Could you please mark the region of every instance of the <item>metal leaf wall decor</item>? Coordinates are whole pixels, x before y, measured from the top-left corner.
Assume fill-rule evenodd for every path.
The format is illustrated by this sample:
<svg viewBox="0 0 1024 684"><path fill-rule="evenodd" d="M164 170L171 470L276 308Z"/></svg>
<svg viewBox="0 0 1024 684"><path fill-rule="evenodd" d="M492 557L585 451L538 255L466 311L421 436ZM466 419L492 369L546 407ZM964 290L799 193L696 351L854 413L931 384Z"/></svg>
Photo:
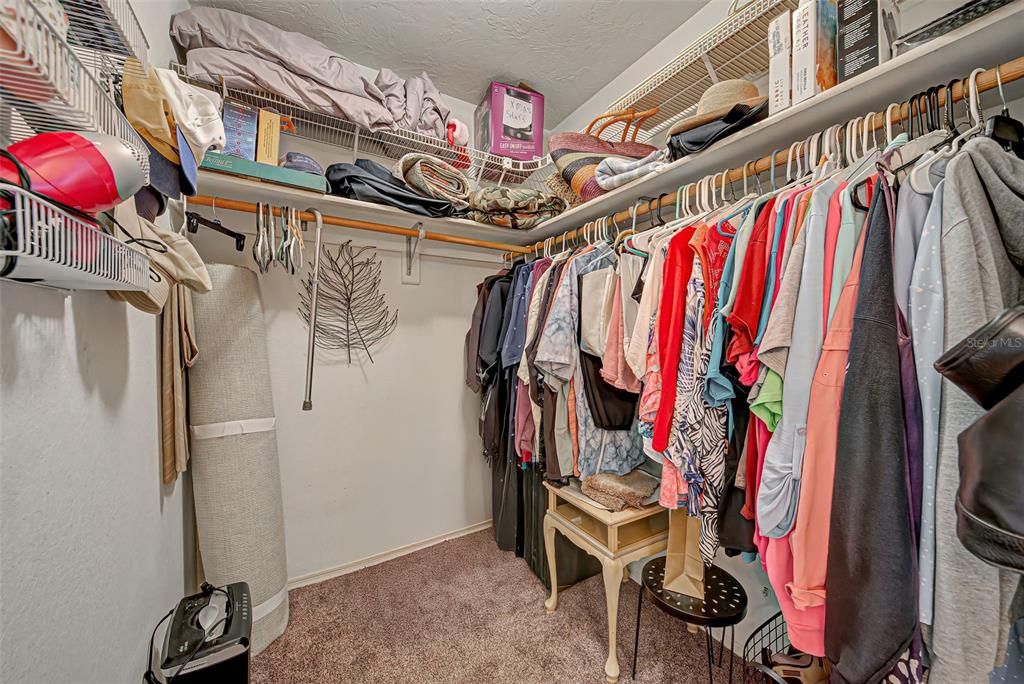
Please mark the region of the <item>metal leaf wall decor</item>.
<svg viewBox="0 0 1024 684"><path fill-rule="evenodd" d="M381 263L372 246L354 248L349 240L338 246L337 254L332 254L326 246L322 249L318 285L317 319L314 334L316 345L323 349L346 350L349 364L352 359L352 348L363 349L372 363L371 347L383 342L394 330L397 324L398 311L390 311L381 290ZM308 327L313 271L311 267L301 283L299 312Z"/></svg>

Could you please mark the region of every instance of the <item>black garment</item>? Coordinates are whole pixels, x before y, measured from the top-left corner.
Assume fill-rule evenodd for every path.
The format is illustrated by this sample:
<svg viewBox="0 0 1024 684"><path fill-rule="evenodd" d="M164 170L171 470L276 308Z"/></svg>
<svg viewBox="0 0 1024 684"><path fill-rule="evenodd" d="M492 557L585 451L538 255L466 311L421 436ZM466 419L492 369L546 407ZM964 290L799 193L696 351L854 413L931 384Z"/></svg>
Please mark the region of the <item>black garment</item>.
<svg viewBox="0 0 1024 684"><path fill-rule="evenodd" d="M479 359L480 341L487 298L493 285L504 273L494 276L490 276L477 286L477 302L475 306L470 326L465 338L465 383L475 393L479 393L482 388Z"/></svg>
<svg viewBox="0 0 1024 684"><path fill-rule="evenodd" d="M522 508L524 515L524 548L523 557L535 575L550 589L550 583L543 530L543 520L547 510L548 491L543 487L544 478L542 470L535 465L528 465L522 472ZM601 572L601 566L598 560L567 540L559 531L555 533L555 551L557 559L558 584L560 588L569 586Z"/></svg>
<svg viewBox="0 0 1024 684"><path fill-rule="evenodd" d="M719 140L743 129L767 117L768 113L768 101L754 107L747 105L737 104L722 118L677 134L670 137L668 144L671 159L675 161L686 156L700 152Z"/></svg>
<svg viewBox="0 0 1024 684"><path fill-rule="evenodd" d="M719 534L720 544L727 552L756 552L757 548L753 540L754 525L752 520L746 519L741 512L745 502L745 491L735 486L736 477L748 430L749 420L748 388L740 382L735 366L722 364L722 373L732 384L735 396L731 401L730 409L732 417L733 430L726 457L726 466L723 490L719 503ZM754 457L751 453L747 457Z"/></svg>
<svg viewBox="0 0 1024 684"><path fill-rule="evenodd" d="M910 644L917 628L917 562L910 512L910 498L894 291L888 187L881 186L874 195L868 215L860 281L838 427L839 454L835 469L827 569L825 654L833 664L832 682L873 683L884 679Z"/></svg>
<svg viewBox="0 0 1024 684"><path fill-rule="evenodd" d="M576 341L579 350L581 372L586 399L596 426L601 429L622 431L630 429L636 416L639 395L613 386L604 380L600 373L603 366L601 358L583 351L581 345L581 333L578 329ZM584 311L582 297L582 276L578 276L578 311Z"/></svg>
<svg viewBox="0 0 1024 684"><path fill-rule="evenodd" d="M610 385L600 374L603 364L600 358L586 352L581 349L579 353L585 395L596 426L601 429L622 431L631 429L636 416L639 395Z"/></svg>
<svg viewBox="0 0 1024 684"><path fill-rule="evenodd" d="M497 341L497 351L496 366L498 367L496 383L498 387L496 413L500 431L497 451L491 467L504 470L499 476L500 492L491 492L500 495L498 500L492 500L493 525L497 544L501 549L513 551L522 556L522 513L520 507L521 475L512 445L515 399L516 366L501 368L501 351L512 324L512 307L511 286L515 280L519 266L506 276L509 288L502 304L501 326Z"/></svg>
<svg viewBox="0 0 1024 684"><path fill-rule="evenodd" d="M960 481L956 502L958 538L971 553L989 564L1024 573L1024 512L1020 504L1020 495L1024 488L1024 469L1020 465L1020 446L1024 441L1024 349L1024 303L1008 309L957 344L935 362L935 368L988 411L958 435ZM1017 599L1024 599L1019 589Z"/></svg>
<svg viewBox="0 0 1024 684"><path fill-rule="evenodd" d="M641 276L637 278L630 296L638 305L642 297L644 286L644 278ZM641 274L646 267L649 257L645 257L643 266L641 269Z"/></svg>
<svg viewBox="0 0 1024 684"><path fill-rule="evenodd" d="M355 164L345 163L330 164L325 173L331 194L357 200L393 206L415 214L431 217L440 217L462 215L448 201L424 196L417 193L404 183L393 176L387 167L368 159L357 159Z"/></svg>
<svg viewBox="0 0 1024 684"><path fill-rule="evenodd" d="M489 460L495 457L499 450L502 430L501 421L503 402L507 399L501 395L499 379L500 335L505 305L508 299L511 277L507 275L495 280L487 299L481 331L478 356L481 382L483 390L480 433L483 440L484 455Z"/></svg>
<svg viewBox="0 0 1024 684"><path fill-rule="evenodd" d="M1021 541L1024 530L1024 513L1020 504L1021 488L1024 484L1024 469L1020 464L1021 446L1024 441L1024 383L958 435L960 479L956 504L958 537L966 549L982 560L998 567L1024 573L1024 545Z"/></svg>
<svg viewBox="0 0 1024 684"><path fill-rule="evenodd" d="M520 494L521 481L513 451L511 459L508 449L508 418L514 395L514 387L508 370L500 373L495 383L496 406L497 420L501 426L498 449L491 459L492 477L492 522L497 546L503 550L522 553Z"/></svg>

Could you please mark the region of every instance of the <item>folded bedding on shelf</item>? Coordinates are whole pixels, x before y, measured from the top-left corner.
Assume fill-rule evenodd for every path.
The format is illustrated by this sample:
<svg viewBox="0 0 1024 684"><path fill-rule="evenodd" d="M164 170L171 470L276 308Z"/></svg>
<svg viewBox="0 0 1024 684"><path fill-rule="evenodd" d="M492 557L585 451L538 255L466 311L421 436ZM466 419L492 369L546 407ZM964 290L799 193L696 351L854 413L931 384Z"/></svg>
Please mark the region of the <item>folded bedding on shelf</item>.
<svg viewBox="0 0 1024 684"><path fill-rule="evenodd" d="M639 160L630 160L617 157L609 157L600 162L595 171L595 179L598 185L606 191L614 189L651 173L658 172L666 166L667 150L658 150Z"/></svg>
<svg viewBox="0 0 1024 684"><path fill-rule="evenodd" d="M457 209L464 209L469 206L468 201L470 186L468 178L460 171L444 161L425 154L410 153L401 157L395 165L393 175L398 179L403 181L413 189L427 196L448 201Z"/></svg>
<svg viewBox="0 0 1024 684"><path fill-rule="evenodd" d="M228 10L204 7L196 7L176 14L172 19L171 38L187 51L188 77L220 85L222 77L227 87L269 91L312 110L338 116L369 129L397 128L444 139L450 111L427 74L404 80L389 69L381 69L372 83L360 75L359 67L314 39L299 33L283 31L261 20Z"/></svg>
<svg viewBox="0 0 1024 684"><path fill-rule="evenodd" d="M346 163L338 163L330 165L325 172L331 194L352 199L391 206L423 216L438 217L459 215L457 211L449 201L421 195L393 176L391 170L378 163L368 159L358 159L354 164Z"/></svg>
<svg viewBox="0 0 1024 684"><path fill-rule="evenodd" d="M291 72L279 65L247 53L214 47L192 49L187 55L186 72L189 78L220 85L222 81L228 88L269 91L308 109L343 118L365 128L373 130L392 128L394 120L389 110L379 102L358 93L337 90Z"/></svg>
<svg viewBox="0 0 1024 684"><path fill-rule="evenodd" d="M610 473L600 473L582 480L581 487L584 494L614 511L619 511L628 506L636 508L642 508L647 500L657 489L659 485L658 479L638 469L630 472L625 475L618 475Z"/></svg>
<svg viewBox="0 0 1024 684"><path fill-rule="evenodd" d="M253 17L229 10L206 7L197 7L174 14L169 34L177 44L189 51L201 48L217 48L246 54L264 61L274 63L295 75L315 82L330 89L362 96L382 102L384 96L361 75L357 66L321 43L304 34L285 31Z"/></svg>
<svg viewBox="0 0 1024 684"><path fill-rule="evenodd" d="M389 69L381 68L373 82L383 95L382 103L392 114L396 128L444 139L446 135L446 128L450 113L448 106L444 103L439 91L425 72L416 77L403 79Z"/></svg>
<svg viewBox="0 0 1024 684"><path fill-rule="evenodd" d="M566 210L567 204L565 200L551 193L525 188L488 187L474 192L469 197L470 210L467 215L468 219L504 227L523 230L532 228L544 221L559 215Z"/></svg>

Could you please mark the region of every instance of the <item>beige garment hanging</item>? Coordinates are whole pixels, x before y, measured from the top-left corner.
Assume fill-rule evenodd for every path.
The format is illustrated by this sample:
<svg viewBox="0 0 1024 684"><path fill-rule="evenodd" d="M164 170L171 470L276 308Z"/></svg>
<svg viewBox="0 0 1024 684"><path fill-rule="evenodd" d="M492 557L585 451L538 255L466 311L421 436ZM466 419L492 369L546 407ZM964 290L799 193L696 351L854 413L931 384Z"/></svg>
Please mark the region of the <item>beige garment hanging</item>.
<svg viewBox="0 0 1024 684"><path fill-rule="evenodd" d="M186 405L187 391L185 369L191 367L197 359L198 351L193 328L191 291L181 285L173 285L162 314L161 341L161 390L162 478L165 483L172 483L188 466L189 453Z"/></svg>

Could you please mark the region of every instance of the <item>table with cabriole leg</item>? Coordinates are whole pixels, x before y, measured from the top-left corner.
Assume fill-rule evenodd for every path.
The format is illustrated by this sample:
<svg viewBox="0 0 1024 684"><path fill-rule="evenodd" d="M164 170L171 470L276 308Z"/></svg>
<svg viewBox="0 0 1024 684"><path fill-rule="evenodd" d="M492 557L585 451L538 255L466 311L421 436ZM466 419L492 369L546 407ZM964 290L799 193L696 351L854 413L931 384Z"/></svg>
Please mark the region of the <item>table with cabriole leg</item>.
<svg viewBox="0 0 1024 684"><path fill-rule="evenodd" d="M600 561L602 566L608 617L609 652L605 667L606 680L611 684L618 681L620 671L616 651L616 634L619 592L621 584L628 580L627 564L656 554L666 550L668 533L668 511L655 503L640 509L628 508L618 513L597 507L577 490L567 487L558 488L545 483L548 493L548 508L544 521L545 546L551 577L557 578L555 550L555 530L559 531L572 543ZM546 611L553 613L557 608L558 595L557 580L552 579L550 596L545 602Z"/></svg>

